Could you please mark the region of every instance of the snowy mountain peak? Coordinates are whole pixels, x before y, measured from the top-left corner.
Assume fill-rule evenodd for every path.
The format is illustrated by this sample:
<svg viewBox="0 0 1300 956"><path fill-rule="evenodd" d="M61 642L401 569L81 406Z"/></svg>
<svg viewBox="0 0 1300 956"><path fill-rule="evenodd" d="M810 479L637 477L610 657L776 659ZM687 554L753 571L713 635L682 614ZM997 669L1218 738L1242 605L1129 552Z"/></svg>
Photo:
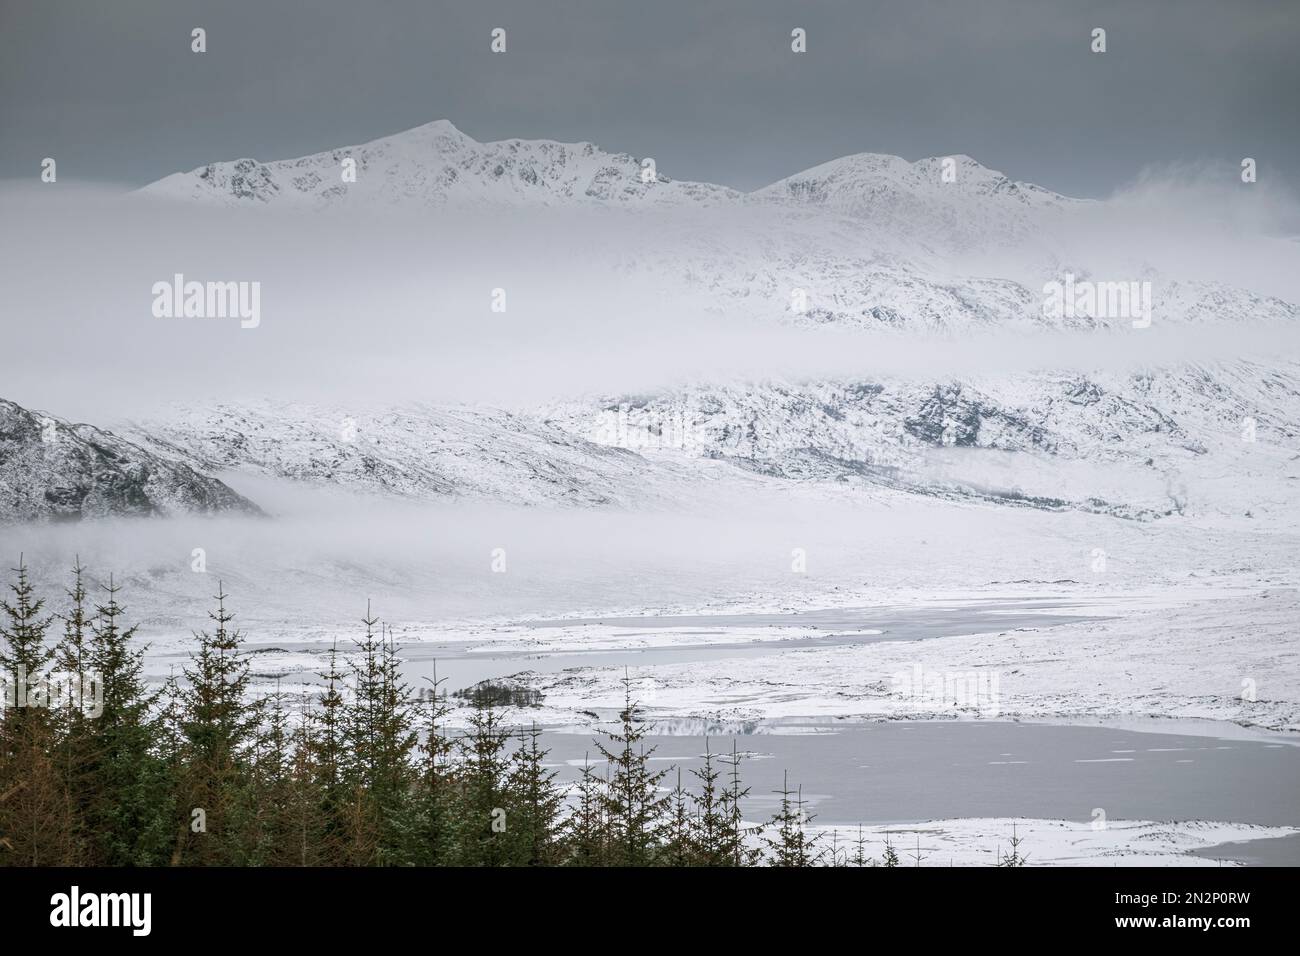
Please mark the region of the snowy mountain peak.
<svg viewBox="0 0 1300 956"><path fill-rule="evenodd" d="M536 205L587 204L626 205L794 203L822 207L835 214L881 219L886 225L901 217L936 214L942 223L974 211L1010 221L1012 227L1027 213L1077 202L1032 184L1017 182L963 154L910 161L890 154L861 153L834 159L747 194L717 184L669 180L648 159L607 152L589 142L515 139L478 143L445 118L356 146L338 148L293 159L265 162L250 158L214 163L160 180L141 190L149 196L232 205L283 204L307 206L484 203Z"/></svg>
<svg viewBox="0 0 1300 956"><path fill-rule="evenodd" d="M1016 240L1039 228L1048 217L1082 202L1029 183L1017 182L963 154L910 161L888 154L860 153L833 160L781 180L751 194L753 199L822 209L830 213L869 222L878 231L899 236L916 235L926 241L958 248L990 239Z"/></svg>
<svg viewBox="0 0 1300 956"><path fill-rule="evenodd" d="M1021 202L1047 205L1077 202L1035 185L1014 181L965 154L925 158L912 162L892 154L858 153L832 160L782 179L756 192L757 196L779 197L784 196L840 204L851 198L860 198L884 191L961 196L996 195Z"/></svg>
<svg viewBox="0 0 1300 956"><path fill-rule="evenodd" d="M270 203L314 206L473 203L548 205L595 202L619 205L730 201L741 195L720 185L671 181L645 160L605 152L592 144L518 139L479 143L443 119L357 146L334 149L294 159L266 162L247 158L209 164L186 173L178 173L145 187L141 192L153 197L212 202L228 205Z"/></svg>

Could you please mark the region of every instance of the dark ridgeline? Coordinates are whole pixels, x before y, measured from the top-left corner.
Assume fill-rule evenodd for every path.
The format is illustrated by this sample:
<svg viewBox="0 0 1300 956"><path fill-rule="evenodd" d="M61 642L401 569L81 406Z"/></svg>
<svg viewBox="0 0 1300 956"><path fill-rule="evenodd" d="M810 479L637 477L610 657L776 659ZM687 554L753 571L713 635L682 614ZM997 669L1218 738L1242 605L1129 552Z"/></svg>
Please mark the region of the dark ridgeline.
<svg viewBox="0 0 1300 956"><path fill-rule="evenodd" d="M142 677L144 648L132 646L135 629L124 625L118 587L110 581L92 611L79 562L73 570L64 613L47 615L21 559L7 600L0 602L0 672L17 692L17 677L49 673L97 674L103 686L102 713L92 707L6 706L0 714L0 866L754 866L898 866L889 840L879 861L868 855L861 829L852 854L810 832L801 794L784 785L778 811L765 826L746 825L740 805L746 797L737 750L719 757L708 748L691 790L677 770L671 791L663 786L671 770L651 770L646 724L627 677L618 727L594 742L598 757L567 792L547 765L539 727L508 727L491 693L468 695L474 709L466 732L450 734L443 724L450 704L439 688L417 695L401 678L396 643L368 609L347 671L332 648L319 691L291 698L280 690L254 699L243 641L221 587L181 682L173 678L151 693ZM1016 836L1001 865L1024 865Z"/></svg>

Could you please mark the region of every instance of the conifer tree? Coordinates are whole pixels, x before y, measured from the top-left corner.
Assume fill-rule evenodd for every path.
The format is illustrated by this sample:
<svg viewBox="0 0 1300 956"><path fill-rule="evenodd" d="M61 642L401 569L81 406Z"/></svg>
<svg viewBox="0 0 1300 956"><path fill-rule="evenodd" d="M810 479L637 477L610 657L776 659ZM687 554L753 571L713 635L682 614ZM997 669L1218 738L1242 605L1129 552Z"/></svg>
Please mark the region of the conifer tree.
<svg viewBox="0 0 1300 956"><path fill-rule="evenodd" d="M415 776L414 751L418 741L407 685L402 681L395 643L384 629L374 631L379 619L372 616L368 605L364 638L358 641L358 657L352 664L355 694L346 709L344 738L347 744L353 790L353 822L369 833L379 865L398 865L407 862L403 853L410 847L404 835L409 817L407 803Z"/></svg>
<svg viewBox="0 0 1300 956"><path fill-rule="evenodd" d="M886 834L881 865L885 867L898 867L900 863L899 857L888 834Z"/></svg>
<svg viewBox="0 0 1300 956"><path fill-rule="evenodd" d="M456 809L456 830L454 856L456 865L483 866L501 866L510 862L513 837L506 784L509 732L502 727L500 718L488 698L475 698L468 731L460 740L460 791Z"/></svg>
<svg viewBox="0 0 1300 956"><path fill-rule="evenodd" d="M1010 851L1000 856L999 866L1006 867L1024 867L1027 862L1027 856L1020 851L1024 840L1018 836L1015 822L1013 820L1013 833L1010 839Z"/></svg>
<svg viewBox="0 0 1300 956"><path fill-rule="evenodd" d="M315 835L316 855L322 865L341 864L347 859L346 849L353 843L349 831L351 789L349 785L347 742L348 721L347 704L342 692L346 684L346 675L339 669L336 643L329 651L326 671L318 676L326 683L315 708L309 708L299 737L295 761L295 777L299 779L298 800L316 800L315 814L319 817ZM307 808L299 807L299 813L308 813Z"/></svg>
<svg viewBox="0 0 1300 956"><path fill-rule="evenodd" d="M90 721L96 716L94 699L97 694L102 702L103 689L91 668L89 638L91 629L82 567L77 559L72 570L72 585L65 592L70 601L70 608L59 616L63 622L63 637L55 648L53 675L65 690L67 697L53 713L55 742L54 761L59 770L64 801L72 818L72 825L78 829L77 842L83 846L86 862L100 862L87 843L95 834L87 829L88 804L97 790L97 759Z"/></svg>
<svg viewBox="0 0 1300 956"><path fill-rule="evenodd" d="M866 848L867 842L864 833L862 825L859 824L857 837L854 841L854 850L849 862L852 866L861 868L874 865L874 862L866 852Z"/></svg>
<svg viewBox="0 0 1300 956"><path fill-rule="evenodd" d="M45 699L43 685L55 649L45 646L50 619L41 615L45 603L38 598L21 556L10 600L0 601L0 680L4 681L4 694L13 694L13 705L0 710L0 790L7 798L0 805L0 835L3 839L0 862L34 866L71 865L83 862L77 814L54 756L57 748L56 726Z"/></svg>
<svg viewBox="0 0 1300 956"><path fill-rule="evenodd" d="M702 767L690 771L699 783L699 793L695 798L696 813L695 834L696 865L717 867L736 865L736 853L731 838L732 829L728 819L726 794L720 787L721 772L715 765L709 740L706 736L704 760Z"/></svg>
<svg viewBox="0 0 1300 956"><path fill-rule="evenodd" d="M835 868L847 865L846 861L842 857L839 849L838 836L838 829L831 830L831 846L828 852L828 866Z"/></svg>
<svg viewBox="0 0 1300 956"><path fill-rule="evenodd" d="M572 865L588 867L607 865L609 832L604 812L606 804L603 780L595 774L589 755L585 755L579 781L576 787L577 804L569 818L565 829L566 859Z"/></svg>
<svg viewBox="0 0 1300 956"><path fill-rule="evenodd" d="M436 662L431 690L421 700L417 710L423 736L418 749L418 768L409 805L409 836L412 862L417 865L432 866L447 862L453 854L455 836L453 818L457 800L457 774L451 760L454 743L443 731L442 722L449 710L444 697L440 695L440 681L436 678Z"/></svg>
<svg viewBox="0 0 1300 956"><path fill-rule="evenodd" d="M916 833L916 846L914 851L910 855L913 860L913 865L919 868L925 857L925 856L922 852L920 844L919 833Z"/></svg>
<svg viewBox="0 0 1300 956"><path fill-rule="evenodd" d="M696 820L690 811L690 798L682 783L681 769L677 768L676 783L668 798L667 820L664 826L664 844L659 861L662 865L674 867L687 867L695 865L698 855L696 844Z"/></svg>
<svg viewBox="0 0 1300 956"><path fill-rule="evenodd" d="M198 632L198 647L184 673L188 685L180 691L181 706L180 725L183 763L178 808L180 819L172 862L236 865L246 861L247 848L242 841L248 832L238 815L248 807L243 793L248 785L248 754L257 726L257 709L246 701L249 683L248 664L240 652L244 635L230 627L234 616L225 609L226 594L219 583L216 610L208 614L215 624L214 633Z"/></svg>
<svg viewBox="0 0 1300 956"><path fill-rule="evenodd" d="M290 816L294 798L293 759L290 744L293 735L283 693L277 682L276 690L258 702L257 711L259 718L250 752L248 785L239 792L240 808L236 815L246 832L241 841L248 865L284 865L295 860L297 834Z"/></svg>
<svg viewBox="0 0 1300 956"><path fill-rule="evenodd" d="M149 693L143 675L144 647L131 647L137 629L121 624L124 609L116 598L121 589L110 578L104 603L96 606L94 618L90 622L90 646L82 657L100 688L102 711L96 718L83 722L96 781L88 801L87 824L96 844L95 858L105 865L148 865L165 862L171 835L173 778L163 754L168 743L164 721L153 712L158 695Z"/></svg>
<svg viewBox="0 0 1300 956"><path fill-rule="evenodd" d="M733 738L732 754L727 762L730 766L728 787L723 794L722 807L725 824L725 835L724 848L733 866L753 866L761 862L761 849L748 843L747 839L754 830L745 826L741 803L749 794L751 788L741 786L740 757Z"/></svg>
<svg viewBox="0 0 1300 956"><path fill-rule="evenodd" d="M625 704L620 714L621 730L608 732L609 748L597 740L597 749L610 765L612 776L604 795L606 816L608 821L611 864L623 866L645 866L653 863L663 835L663 816L667 797L659 795L659 787L668 770L650 771L648 761L656 748L645 749L643 742L647 732L637 704L632 697L632 680L624 676Z"/></svg>
<svg viewBox="0 0 1300 956"><path fill-rule="evenodd" d="M519 864L531 866L541 866L553 863L558 855L556 846L562 797L555 785L556 772L545 769L545 759L549 752L539 746L540 729L534 723L530 730L521 735L520 745L512 756L505 787L510 795L510 828Z"/></svg>
<svg viewBox="0 0 1300 956"><path fill-rule="evenodd" d="M17 695L24 690L38 690L40 680L44 677L55 655L55 649L46 645L46 634L52 619L42 616L44 601L37 597L24 562L20 555L19 566L13 570L17 578L9 589L13 594L13 599L0 601L0 678L6 683L6 691ZM19 725L28 720L41 724L49 723L49 710L40 706L23 706L28 702L15 698L15 706L8 708L5 716L14 726L9 729L15 734L20 732Z"/></svg>
<svg viewBox="0 0 1300 956"><path fill-rule="evenodd" d="M817 837L808 835L805 828L810 819L805 813L801 790L791 790L788 786L788 772L783 779L783 787L779 792L781 799L780 804L769 825L775 832L763 835L763 841L768 849L772 865L779 867L809 867L817 864L822 856L816 847Z"/></svg>
<svg viewBox="0 0 1300 956"><path fill-rule="evenodd" d="M315 725L310 712L301 716L291 732L290 755L287 768L288 784L284 815L285 842L276 861L280 864L306 867L338 866L343 861L337 832L329 829L331 823L336 823L324 812L326 804L321 775L315 761L318 751L312 740Z"/></svg>

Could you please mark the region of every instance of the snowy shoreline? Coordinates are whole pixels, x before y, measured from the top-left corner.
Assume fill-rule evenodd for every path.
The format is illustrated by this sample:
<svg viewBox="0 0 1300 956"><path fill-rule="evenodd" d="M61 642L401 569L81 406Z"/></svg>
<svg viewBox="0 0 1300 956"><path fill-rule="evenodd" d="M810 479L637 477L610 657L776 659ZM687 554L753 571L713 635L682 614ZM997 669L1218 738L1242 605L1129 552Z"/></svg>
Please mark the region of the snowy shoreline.
<svg viewBox="0 0 1300 956"><path fill-rule="evenodd" d="M903 866L914 866L918 843L922 866L992 866L1009 848L1014 826L1027 866L1158 866L1186 867L1246 865L1227 856L1231 845L1300 835L1298 827L1273 827L1206 821L1173 821L1113 820L1098 828L1093 823L1061 820L992 818L963 818L903 824L868 826L860 828L867 854L879 858L886 838L890 840ZM809 831L820 835L823 848L829 849L834 834L841 852L852 854L860 830L856 827L813 827ZM1217 848L1226 855L1214 855Z"/></svg>
<svg viewBox="0 0 1300 956"><path fill-rule="evenodd" d="M728 628L723 643L783 641L777 652L708 661L626 666L626 673L642 691L649 720L704 719L722 722L768 721L785 718L869 719L994 719L1063 722L1146 719L1212 721L1264 733L1292 734L1300 730L1300 656L1291 633L1300 612L1296 591L1284 590L1140 608L1130 605L1122 616L1042 627L929 638L801 647L799 637L812 634L808 629ZM530 673L521 665L518 678L545 695L537 720L546 725L581 723L585 714L613 711L621 705L624 667L579 667L555 673ZM964 674L991 670L999 676L996 699L960 706L898 692L897 675L916 670ZM685 640L680 630L664 629L636 633L603 624L551 629L529 652L622 647L664 647ZM502 635L480 646L488 654L511 637Z"/></svg>

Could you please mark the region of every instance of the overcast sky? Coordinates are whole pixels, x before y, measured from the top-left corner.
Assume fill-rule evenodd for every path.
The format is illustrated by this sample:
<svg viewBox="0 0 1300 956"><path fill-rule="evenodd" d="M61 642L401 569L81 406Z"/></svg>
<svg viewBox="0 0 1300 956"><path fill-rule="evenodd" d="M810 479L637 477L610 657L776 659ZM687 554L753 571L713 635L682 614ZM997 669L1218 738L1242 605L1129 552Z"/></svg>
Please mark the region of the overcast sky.
<svg viewBox="0 0 1300 956"><path fill-rule="evenodd" d="M609 150L654 157L664 175L752 188L831 158L859 151L891 152L908 158L964 152L1013 176L1075 195L1104 196L1149 165L1257 158L1261 174L1296 183L1300 169L1296 96L1300 86L1300 5L1294 0L982 0L386 0L380 3L351 0L0 0L0 178L36 177L42 157L56 157L61 178L142 184L174 171L239 156L274 159L354 144L444 117L480 141L512 137L590 140ZM1092 27L1106 28L1108 52L1094 55L1088 48ZM507 29L508 53L489 53L491 28ZM790 52L790 30L807 29L808 53ZM208 52L191 53L190 30L207 29Z"/></svg>

